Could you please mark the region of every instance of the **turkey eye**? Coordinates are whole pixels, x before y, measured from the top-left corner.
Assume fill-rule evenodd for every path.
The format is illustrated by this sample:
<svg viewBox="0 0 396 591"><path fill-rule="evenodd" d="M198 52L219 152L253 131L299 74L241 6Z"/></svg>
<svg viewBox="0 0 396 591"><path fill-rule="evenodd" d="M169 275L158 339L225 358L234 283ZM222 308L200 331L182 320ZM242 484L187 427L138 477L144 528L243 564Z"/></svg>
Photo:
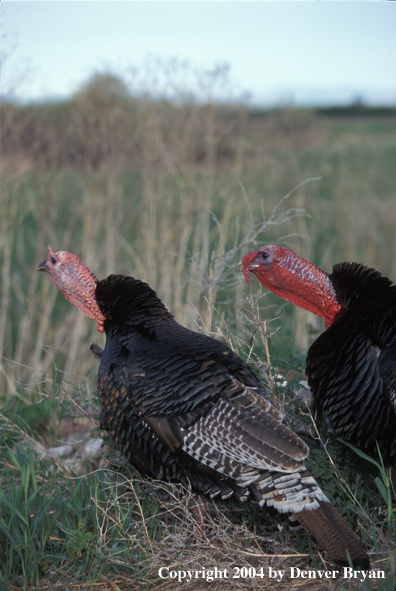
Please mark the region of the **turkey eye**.
<svg viewBox="0 0 396 591"><path fill-rule="evenodd" d="M57 261L56 258L57 257L51 256L50 259L52 263L53 264L55 265Z"/></svg>
<svg viewBox="0 0 396 591"><path fill-rule="evenodd" d="M268 258L268 256L269 256L267 252L263 252L261 255L264 260Z"/></svg>

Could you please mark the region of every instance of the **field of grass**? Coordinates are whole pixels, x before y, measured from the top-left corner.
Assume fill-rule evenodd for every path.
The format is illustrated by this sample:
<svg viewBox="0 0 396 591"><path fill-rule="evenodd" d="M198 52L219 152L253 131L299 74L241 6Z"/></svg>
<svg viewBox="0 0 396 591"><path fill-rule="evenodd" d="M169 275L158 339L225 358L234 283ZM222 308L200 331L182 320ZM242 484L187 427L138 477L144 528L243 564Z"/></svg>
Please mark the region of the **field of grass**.
<svg viewBox="0 0 396 591"><path fill-rule="evenodd" d="M92 322L70 306L44 274L35 273L35 265L46 257L46 245L76 253L99 278L118 272L148 281L180 323L224 340L249 360L283 405L292 423L312 424L307 410L294 398L303 374L306 349L322 326L321 321L265 292L254 280L250 290L236 266L245 253L267 243L285 244L326 270L342 260L364 262L396 280L396 192L394 166L396 159L396 116L327 117L315 112L285 108L266 113L250 111L244 104L229 105L180 99L177 106L147 97L130 103L118 87L107 94L92 83L69 104L58 107L3 107L3 159L0 231L1 298L0 303L0 583L7 589L166 589L183 588L185 584L157 578L160 565L180 569L272 566L279 569L319 567L322 559L307 538L289 531L286 520L253 507L212 506L201 544L197 545L190 508L195 499L177 492L177 488L143 481L121 460L112 446L89 458L65 462L47 452L65 441L63 426L69 420L89 422L86 433L94 440L96 423L86 418L86 410L95 408L97 362L88 351L90 342L104 343ZM395 511L394 492L385 472L358 457L328 433L328 454L311 439L310 469L362 539L371 556L373 568L386 570L387 581L379 581L378 590L391 589L391 557L394 552ZM212 588L267 588L273 581L244 579L211 583ZM377 588L356 582L339 581L337 588ZM285 389L270 380L277 374L286 375L290 383ZM322 589L332 587L305 580L303 588ZM40 448L46 452L41 460L34 451ZM269 373L266 343L272 364ZM203 579L194 588L209 584Z"/></svg>

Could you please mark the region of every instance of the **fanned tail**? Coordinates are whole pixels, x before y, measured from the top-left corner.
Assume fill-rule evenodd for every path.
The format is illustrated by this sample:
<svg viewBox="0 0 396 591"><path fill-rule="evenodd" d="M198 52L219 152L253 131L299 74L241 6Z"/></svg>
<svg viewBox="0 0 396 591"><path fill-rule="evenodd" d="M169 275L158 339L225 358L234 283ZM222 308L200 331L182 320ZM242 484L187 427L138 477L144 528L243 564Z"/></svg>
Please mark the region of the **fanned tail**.
<svg viewBox="0 0 396 591"><path fill-rule="evenodd" d="M300 512L296 512L295 516L307 532L312 535L320 547L327 552L329 559L341 566L349 566L348 553L354 567L361 570L370 570L370 565L369 558L367 554L360 544L358 539L335 508L330 502L319 501L319 508L312 510L305 509Z"/></svg>

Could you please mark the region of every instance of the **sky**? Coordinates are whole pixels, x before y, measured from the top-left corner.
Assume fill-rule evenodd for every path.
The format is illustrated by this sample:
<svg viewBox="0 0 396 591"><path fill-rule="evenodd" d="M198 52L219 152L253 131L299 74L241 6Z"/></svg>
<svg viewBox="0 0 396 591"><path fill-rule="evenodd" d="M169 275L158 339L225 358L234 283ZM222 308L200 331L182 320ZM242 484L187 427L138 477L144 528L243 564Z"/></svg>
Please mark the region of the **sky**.
<svg viewBox="0 0 396 591"><path fill-rule="evenodd" d="M248 92L252 104L265 105L287 102L297 104L347 104L359 98L370 104L396 104L396 2L290 1L154 1L38 1L2 0L2 92L23 101L69 97L95 72L110 71L130 80L131 67L143 73L149 60L156 58L166 63L175 58L188 64L188 68L200 71L212 70L222 64L227 64L234 94Z"/></svg>

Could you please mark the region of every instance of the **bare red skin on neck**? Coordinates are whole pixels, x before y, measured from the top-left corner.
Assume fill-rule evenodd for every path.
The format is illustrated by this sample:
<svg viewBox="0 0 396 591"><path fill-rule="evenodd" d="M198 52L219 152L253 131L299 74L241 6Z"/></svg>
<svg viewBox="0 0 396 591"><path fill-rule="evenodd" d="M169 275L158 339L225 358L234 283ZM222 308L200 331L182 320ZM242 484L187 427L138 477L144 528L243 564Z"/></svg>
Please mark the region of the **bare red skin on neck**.
<svg viewBox="0 0 396 591"><path fill-rule="evenodd" d="M254 252L248 253L242 260L242 268L247 281L250 285L249 273L253 273L264 286L283 299L324 318L327 328L331 325L337 313L342 309L337 300L335 291L327 273L295 254L291 249L271 245Z"/></svg>
<svg viewBox="0 0 396 591"><path fill-rule="evenodd" d="M55 253L51 247L47 245L48 251L47 258L37 266L37 271L45 271L49 275L56 286L66 299L90 318L94 319L97 323L97 331L104 332L103 324L105 319L100 310L95 298L95 293L97 282L96 278L82 262L77 255L64 251L59 251Z"/></svg>

